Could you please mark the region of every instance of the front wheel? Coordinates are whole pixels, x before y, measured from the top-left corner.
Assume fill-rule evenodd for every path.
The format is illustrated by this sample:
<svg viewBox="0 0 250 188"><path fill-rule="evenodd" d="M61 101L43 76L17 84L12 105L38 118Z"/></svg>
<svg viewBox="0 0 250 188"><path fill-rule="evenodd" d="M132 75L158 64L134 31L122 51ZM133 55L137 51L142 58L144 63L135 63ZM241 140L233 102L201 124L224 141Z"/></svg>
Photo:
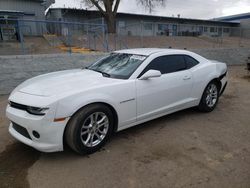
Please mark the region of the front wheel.
<svg viewBox="0 0 250 188"><path fill-rule="evenodd" d="M112 133L114 123L114 119L111 110L107 106L100 104L94 104L85 107L75 114L72 118L68 124L66 128L65 137L67 143L70 147L72 149L78 153L83 154L89 154L94 152L100 149L106 142Z"/></svg>
<svg viewBox="0 0 250 188"><path fill-rule="evenodd" d="M213 81L208 84L203 93L200 103L198 107L199 110L203 112L209 112L213 111L217 104L219 99L219 87L217 83L218 82Z"/></svg>

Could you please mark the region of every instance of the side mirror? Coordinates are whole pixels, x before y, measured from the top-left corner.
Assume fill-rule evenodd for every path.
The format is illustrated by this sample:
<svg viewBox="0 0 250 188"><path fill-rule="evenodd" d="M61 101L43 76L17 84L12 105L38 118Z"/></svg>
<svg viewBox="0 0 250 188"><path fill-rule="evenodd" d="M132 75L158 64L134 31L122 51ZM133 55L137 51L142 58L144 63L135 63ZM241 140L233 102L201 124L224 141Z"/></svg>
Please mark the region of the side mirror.
<svg viewBox="0 0 250 188"><path fill-rule="evenodd" d="M148 70L147 72L142 75L139 79L140 80L146 80L152 78L160 77L161 76L161 72L156 70Z"/></svg>

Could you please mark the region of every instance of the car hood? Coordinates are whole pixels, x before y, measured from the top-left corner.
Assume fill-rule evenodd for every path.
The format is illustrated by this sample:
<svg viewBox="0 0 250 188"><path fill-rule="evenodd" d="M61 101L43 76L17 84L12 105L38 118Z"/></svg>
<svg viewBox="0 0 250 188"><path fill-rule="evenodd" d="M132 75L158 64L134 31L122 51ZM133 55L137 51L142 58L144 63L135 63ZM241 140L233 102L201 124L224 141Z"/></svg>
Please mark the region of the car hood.
<svg viewBox="0 0 250 188"><path fill-rule="evenodd" d="M47 74L36 77L35 77L24 82L24 83L17 87L15 91L17 91L33 95L44 96L49 96L58 95L67 92L75 92L89 89L94 87L103 86L107 84L111 84L118 81L117 79L107 78L108 77L103 77L101 73L96 72L89 70L83 69L74 69L76 70L61 71Z"/></svg>

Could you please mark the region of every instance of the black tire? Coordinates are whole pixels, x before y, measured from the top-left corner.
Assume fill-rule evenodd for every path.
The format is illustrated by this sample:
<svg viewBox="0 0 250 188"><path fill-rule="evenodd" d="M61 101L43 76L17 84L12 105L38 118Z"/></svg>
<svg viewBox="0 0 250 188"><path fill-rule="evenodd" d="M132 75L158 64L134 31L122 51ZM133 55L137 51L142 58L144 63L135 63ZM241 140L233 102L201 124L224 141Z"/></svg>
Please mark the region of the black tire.
<svg viewBox="0 0 250 188"><path fill-rule="evenodd" d="M202 97L198 106L198 110L202 112L210 112L214 110L219 100L219 86L218 82L214 80L215 81L211 81L206 87L203 93ZM212 102L214 103L208 104L210 102L207 102L207 97L209 97L208 94L209 96L209 91L210 87L211 87L215 86L216 88L217 98L216 96L216 101Z"/></svg>
<svg viewBox="0 0 250 188"><path fill-rule="evenodd" d="M97 151L102 147L103 147L112 134L114 125L114 118L112 112L108 106L101 104L93 104L85 107L80 110L72 117L67 125L65 132L65 138L66 142L71 149L80 154L89 154L93 153ZM101 141L97 139L97 140L101 142L96 145L87 146L86 143L84 144L83 140L86 134L88 134L87 136L88 138L90 133L92 135L98 132L96 132L95 131L97 130L91 130L94 128L84 128L86 127L85 122L89 122L90 125L92 121L91 117L98 117L98 115L94 115L92 114L97 114L106 115L106 116L108 120L108 128L104 130L103 128L103 132L107 132L105 136ZM82 136L81 135L83 129L85 129L89 132ZM95 137L97 136L93 136L93 141ZM98 122L97 119L96 122ZM86 140L88 139L87 137Z"/></svg>

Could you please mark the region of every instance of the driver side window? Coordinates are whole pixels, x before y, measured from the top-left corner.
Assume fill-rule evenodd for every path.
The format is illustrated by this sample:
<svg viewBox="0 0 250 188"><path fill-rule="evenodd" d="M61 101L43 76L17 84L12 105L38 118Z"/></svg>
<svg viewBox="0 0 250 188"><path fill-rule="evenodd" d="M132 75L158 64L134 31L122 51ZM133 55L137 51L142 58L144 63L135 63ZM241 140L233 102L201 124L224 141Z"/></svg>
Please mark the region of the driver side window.
<svg viewBox="0 0 250 188"><path fill-rule="evenodd" d="M157 70L161 72L161 74L165 74L174 72L181 71L186 69L186 65L184 57L181 55L166 55L168 56L164 56L158 57L151 61L148 65L142 72L139 76L140 77L146 72L149 70Z"/></svg>

